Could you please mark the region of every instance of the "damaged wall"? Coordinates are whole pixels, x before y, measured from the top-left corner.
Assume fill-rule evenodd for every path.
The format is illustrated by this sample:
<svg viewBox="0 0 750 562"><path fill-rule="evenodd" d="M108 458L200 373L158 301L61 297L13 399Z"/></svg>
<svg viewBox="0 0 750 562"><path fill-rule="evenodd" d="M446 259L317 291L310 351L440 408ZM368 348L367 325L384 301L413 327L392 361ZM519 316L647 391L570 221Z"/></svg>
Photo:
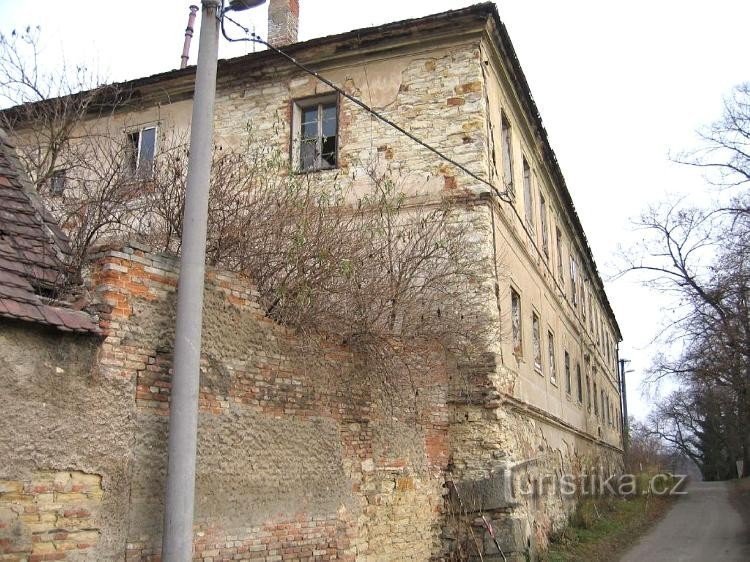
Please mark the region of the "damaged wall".
<svg viewBox="0 0 750 562"><path fill-rule="evenodd" d="M346 349L332 346L319 356L309 341L305 346L292 333L266 319L247 280L211 272L205 300L196 501L196 559L237 556L250 558L291 559L313 555L321 559L428 559L438 551L447 442L446 370L414 371L410 381L388 381L388 389L371 379ZM105 253L92 279L100 301L111 308L102 323L108 334L102 348L102 367L112 375L129 379L135 387L136 432L133 445L127 537L127 560L147 560L159 552L166 450L171 354L174 321L176 270L174 260L135 248Z"/></svg>
<svg viewBox="0 0 750 562"><path fill-rule="evenodd" d="M129 471L135 427L134 388L131 379L106 376L97 366L100 341L98 337L68 334L41 328L27 323L3 321L0 327L0 384L3 389L0 402L6 425L0 436L0 558L4 560L98 560L124 551L127 524Z"/></svg>

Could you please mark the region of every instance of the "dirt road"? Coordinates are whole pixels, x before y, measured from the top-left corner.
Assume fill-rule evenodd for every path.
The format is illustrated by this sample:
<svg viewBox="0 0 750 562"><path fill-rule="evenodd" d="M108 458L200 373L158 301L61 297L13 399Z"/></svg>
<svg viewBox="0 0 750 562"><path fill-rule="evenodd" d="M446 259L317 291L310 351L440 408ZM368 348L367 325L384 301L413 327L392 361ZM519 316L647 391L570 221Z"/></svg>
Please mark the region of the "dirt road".
<svg viewBox="0 0 750 562"><path fill-rule="evenodd" d="M646 535L626 553L620 562L745 562L750 561L750 541L746 532L742 518L729 501L730 486L724 482L694 482L687 488L687 495L680 498L662 520Z"/></svg>

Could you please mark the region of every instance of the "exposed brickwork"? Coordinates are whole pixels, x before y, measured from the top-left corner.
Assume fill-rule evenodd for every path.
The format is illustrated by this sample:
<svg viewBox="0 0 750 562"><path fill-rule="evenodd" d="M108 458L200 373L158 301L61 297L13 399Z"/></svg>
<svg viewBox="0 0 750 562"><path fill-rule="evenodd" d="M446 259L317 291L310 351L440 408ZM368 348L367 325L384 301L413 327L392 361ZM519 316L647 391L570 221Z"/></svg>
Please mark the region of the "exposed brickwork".
<svg viewBox="0 0 750 562"><path fill-rule="evenodd" d="M101 532L96 527L96 516L103 493L101 476L77 471L67 472L44 471L35 473L29 480L0 480L0 561L35 562L50 560L74 560L97 544Z"/></svg>
<svg viewBox="0 0 750 562"><path fill-rule="evenodd" d="M199 451L195 559L209 561L238 559L291 560L305 559L374 560L392 559L423 560L439 553L444 472L449 458L447 434L446 371L415 372L412 382L392 381L386 390L379 381L369 381L348 349L324 344L319 353L301 343L292 332L269 321L260 309L252 284L237 276L208 271L204 315L204 342L200 392L201 432ZM91 271L91 287L102 304L102 325L107 335L100 353L101 369L110 376L134 380L138 423L131 497L133 504L127 548L127 560L150 560L158 558L166 420L171 383L171 345L177 271L175 261L137 246L102 252ZM235 515L222 499L232 502L246 502ZM248 442L248 431L263 442Z"/></svg>

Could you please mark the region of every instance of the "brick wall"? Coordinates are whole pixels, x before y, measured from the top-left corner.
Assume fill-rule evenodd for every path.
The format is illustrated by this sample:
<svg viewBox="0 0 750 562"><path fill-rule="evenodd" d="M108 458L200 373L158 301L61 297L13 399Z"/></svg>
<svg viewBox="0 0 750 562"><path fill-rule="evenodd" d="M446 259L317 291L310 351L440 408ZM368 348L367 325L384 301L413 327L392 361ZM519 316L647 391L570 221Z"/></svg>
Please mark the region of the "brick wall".
<svg viewBox="0 0 750 562"><path fill-rule="evenodd" d="M411 383L390 381L387 390L369 376L347 349L324 344L321 351L264 317L251 284L246 279L210 271L205 299L196 502L196 560L242 559L288 560L309 557L320 559L427 559L438 552L445 464L448 460L445 371L413 372ZM176 264L172 259L136 246L102 253L92 271L92 288L102 305L102 325L107 333L100 352L101 369L111 377L124 377L133 383L136 424L132 465L126 551L128 560L156 560L159 549L170 385L171 349L175 310Z"/></svg>

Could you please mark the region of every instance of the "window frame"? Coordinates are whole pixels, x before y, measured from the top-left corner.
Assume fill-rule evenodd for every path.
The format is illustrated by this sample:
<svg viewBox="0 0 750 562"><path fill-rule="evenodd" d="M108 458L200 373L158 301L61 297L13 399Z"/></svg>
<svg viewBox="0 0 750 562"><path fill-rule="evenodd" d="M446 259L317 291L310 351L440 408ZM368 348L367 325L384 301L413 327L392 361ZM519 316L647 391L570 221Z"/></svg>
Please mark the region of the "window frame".
<svg viewBox="0 0 750 562"><path fill-rule="evenodd" d="M514 179L513 168L513 137L511 124L505 112L501 110L501 138L502 172L503 183L505 190L509 192L514 199L515 197Z"/></svg>
<svg viewBox="0 0 750 562"><path fill-rule="evenodd" d="M51 196L60 196L64 195L65 190L67 181L67 169L61 168L59 169L53 170L52 174L49 180L49 191ZM61 186L56 186L56 181L61 181Z"/></svg>
<svg viewBox="0 0 750 562"><path fill-rule="evenodd" d="M532 357L534 370L543 376L543 352L541 338L541 321L540 317L536 311L532 309Z"/></svg>
<svg viewBox="0 0 750 562"><path fill-rule="evenodd" d="M514 355L519 358L523 358L523 306L520 293L512 285L510 288L511 296L511 341ZM516 326L514 322L516 315L518 319L517 334L516 331ZM517 304L517 316L516 314L516 303Z"/></svg>
<svg viewBox="0 0 750 562"><path fill-rule="evenodd" d="M548 206L547 201L541 189L540 188L539 193L540 233L542 249L547 261L550 259L549 242Z"/></svg>
<svg viewBox="0 0 750 562"><path fill-rule="evenodd" d="M133 148L132 138L136 133L138 136L137 146L135 146L134 159L131 157L129 173L134 177L145 179L149 179L153 175L156 157L158 150L158 139L159 123L154 123L131 128L126 131L127 139L130 144L130 148ZM148 130L154 130L154 134L153 151L150 168L147 173L142 171L141 158L142 154L143 140L144 132Z"/></svg>
<svg viewBox="0 0 750 562"><path fill-rule="evenodd" d="M554 332L548 327L547 334L548 358L548 368L549 380L553 385L557 386L556 358L556 354Z"/></svg>
<svg viewBox="0 0 750 562"><path fill-rule="evenodd" d="M290 160L294 173L303 174L340 169L340 152L341 96L336 92L330 92L324 94L304 97L291 100L291 106L292 118L290 136ZM334 165L322 165L323 159L322 147L316 157L317 159L316 165L308 169L302 168L302 115L304 110L314 107L318 109L317 123L318 127L318 135L316 139L318 143L322 143L323 135L322 136L323 119L321 113L324 106L335 105L336 126L334 160Z"/></svg>
<svg viewBox="0 0 750 562"><path fill-rule="evenodd" d="M524 193L525 219L530 232L534 233L536 230L536 225L534 209L534 200L533 196L534 186L534 175L530 165L525 155L522 155L523 171L523 187Z"/></svg>
<svg viewBox="0 0 750 562"><path fill-rule="evenodd" d="M564 273L563 250L563 244L564 244L562 232L558 225L555 227L556 237L556 246L558 266L558 275L560 282L564 287L565 282Z"/></svg>

